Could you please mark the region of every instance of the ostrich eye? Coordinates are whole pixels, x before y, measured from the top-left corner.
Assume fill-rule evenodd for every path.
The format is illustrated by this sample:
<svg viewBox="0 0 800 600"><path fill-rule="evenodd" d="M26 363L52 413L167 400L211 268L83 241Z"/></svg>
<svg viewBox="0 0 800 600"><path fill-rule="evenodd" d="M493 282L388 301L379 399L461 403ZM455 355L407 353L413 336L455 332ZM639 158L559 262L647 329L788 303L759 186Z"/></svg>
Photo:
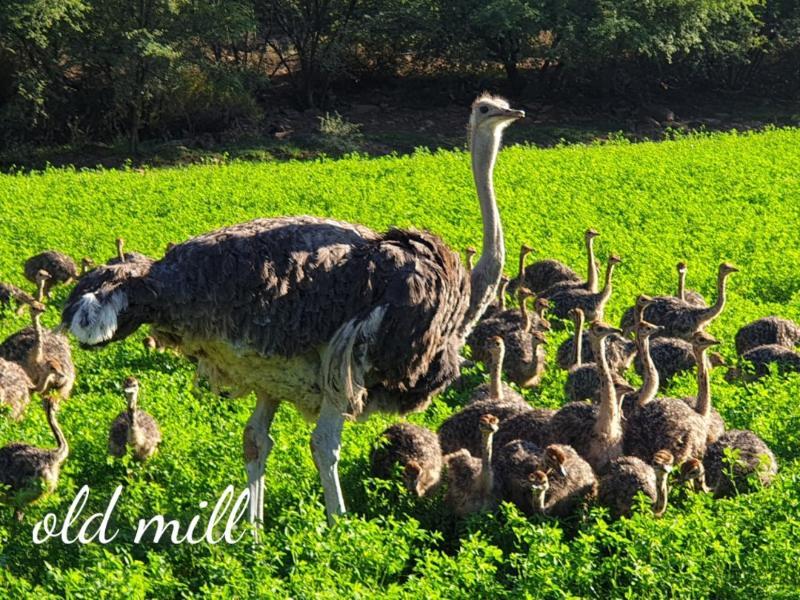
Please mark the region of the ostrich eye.
<svg viewBox="0 0 800 600"><path fill-rule="evenodd" d="M488 112L488 107L484 105L485 106L481 106L479 110L480 110L480 112L484 114Z"/></svg>

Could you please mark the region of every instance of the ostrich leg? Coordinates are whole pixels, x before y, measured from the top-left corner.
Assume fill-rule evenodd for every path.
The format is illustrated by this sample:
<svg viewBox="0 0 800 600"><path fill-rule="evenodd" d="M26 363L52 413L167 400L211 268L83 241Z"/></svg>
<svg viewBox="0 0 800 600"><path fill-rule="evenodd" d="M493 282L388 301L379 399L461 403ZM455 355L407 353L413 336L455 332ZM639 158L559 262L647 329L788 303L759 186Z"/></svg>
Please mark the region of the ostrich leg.
<svg viewBox="0 0 800 600"><path fill-rule="evenodd" d="M316 427L311 436L311 448L315 463L319 473L324 493L328 521L331 525L334 517L344 514L345 506L338 475L338 462L340 454L341 439L344 417L339 409L328 401L323 401Z"/></svg>
<svg viewBox="0 0 800 600"><path fill-rule="evenodd" d="M266 460L273 446L273 441L269 433L270 426L278 407L279 403L264 395L258 393L256 407L245 428L243 439L244 454L248 476L249 500L249 522L254 523L263 523L264 483L264 475Z"/></svg>

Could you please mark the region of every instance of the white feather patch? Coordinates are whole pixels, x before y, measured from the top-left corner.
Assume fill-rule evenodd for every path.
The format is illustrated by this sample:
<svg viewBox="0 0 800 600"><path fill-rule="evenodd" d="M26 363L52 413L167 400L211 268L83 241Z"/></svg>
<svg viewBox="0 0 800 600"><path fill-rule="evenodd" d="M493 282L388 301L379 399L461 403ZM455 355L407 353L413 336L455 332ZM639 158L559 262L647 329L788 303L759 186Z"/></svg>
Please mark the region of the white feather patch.
<svg viewBox="0 0 800 600"><path fill-rule="evenodd" d="M341 326L321 352L321 380L324 393L346 416L355 419L363 412L367 391L364 385L365 374L371 369L365 354L359 358L354 356L355 342L359 339L368 344L373 343L379 330L386 310L386 306L378 306L372 310L366 318L360 321L352 319Z"/></svg>
<svg viewBox="0 0 800 600"><path fill-rule="evenodd" d="M70 330L77 339L85 344L94 345L111 339L116 331L118 324L118 316L121 311L126 309L128 305L127 295L121 291L116 291L101 302L94 293L84 294L78 302L78 306L70 325Z"/></svg>

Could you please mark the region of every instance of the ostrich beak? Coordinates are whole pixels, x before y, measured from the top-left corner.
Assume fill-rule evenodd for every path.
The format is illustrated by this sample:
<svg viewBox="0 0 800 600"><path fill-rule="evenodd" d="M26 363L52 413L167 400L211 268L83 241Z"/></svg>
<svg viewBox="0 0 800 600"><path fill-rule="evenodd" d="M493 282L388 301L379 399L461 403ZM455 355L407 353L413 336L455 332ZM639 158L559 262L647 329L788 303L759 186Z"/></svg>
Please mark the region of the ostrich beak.
<svg viewBox="0 0 800 600"><path fill-rule="evenodd" d="M514 119L520 119L525 117L525 111L521 110L509 109L505 109L503 114L507 117Z"/></svg>

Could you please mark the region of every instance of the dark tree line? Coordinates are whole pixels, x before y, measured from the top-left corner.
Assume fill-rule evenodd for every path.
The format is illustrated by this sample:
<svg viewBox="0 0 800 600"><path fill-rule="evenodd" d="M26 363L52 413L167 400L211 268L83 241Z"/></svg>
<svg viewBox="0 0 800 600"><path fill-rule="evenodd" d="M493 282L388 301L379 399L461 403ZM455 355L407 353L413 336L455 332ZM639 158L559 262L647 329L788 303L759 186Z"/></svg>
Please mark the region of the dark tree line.
<svg viewBox="0 0 800 600"><path fill-rule="evenodd" d="M274 106L276 82L286 85L297 108L325 106L334 86L370 78L376 81L404 76L453 77L497 71L505 75L510 93L558 94L575 88L605 95L645 95L662 85L738 90L757 89L783 94L796 94L800 88L800 1L788 0L9 0L0 4L0 144L7 146L21 142L47 143L124 137L134 151L141 137L187 132L191 134L256 123Z"/></svg>

